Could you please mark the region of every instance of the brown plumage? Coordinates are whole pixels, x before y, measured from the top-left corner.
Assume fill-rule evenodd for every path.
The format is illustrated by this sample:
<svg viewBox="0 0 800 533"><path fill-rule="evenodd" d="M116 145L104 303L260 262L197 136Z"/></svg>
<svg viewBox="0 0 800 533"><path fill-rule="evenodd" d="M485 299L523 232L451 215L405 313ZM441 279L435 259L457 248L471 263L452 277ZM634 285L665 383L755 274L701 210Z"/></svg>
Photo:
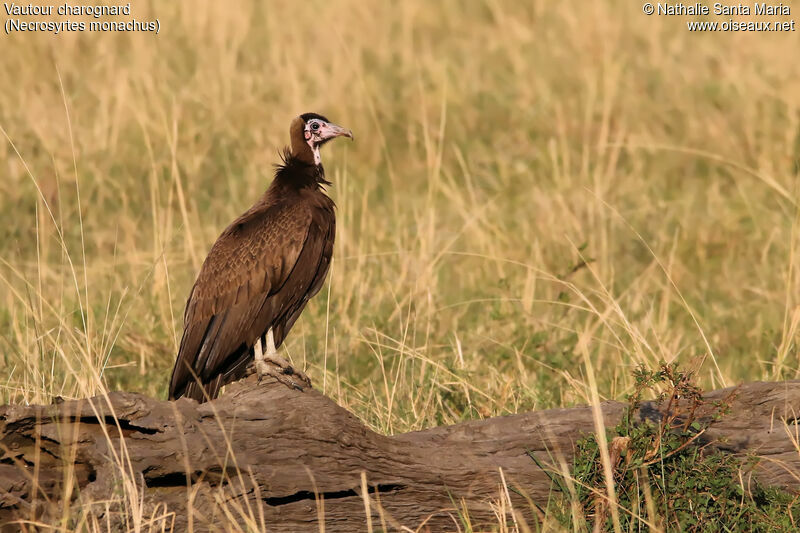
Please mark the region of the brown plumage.
<svg viewBox="0 0 800 533"><path fill-rule="evenodd" d="M248 210L229 225L214 244L204 262L187 302L184 318L184 331L170 383L169 399L187 396L201 402L216 397L222 386L242 376L253 357L253 347L272 330L275 347L280 346L307 303L321 288L329 268L335 235L334 204L321 187L329 184L319 161L319 147L332 138L342 135L353 137L350 132L313 113L308 113L295 118L290 128L291 148L286 149L273 181L263 196ZM283 372L292 373L289 366Z"/></svg>

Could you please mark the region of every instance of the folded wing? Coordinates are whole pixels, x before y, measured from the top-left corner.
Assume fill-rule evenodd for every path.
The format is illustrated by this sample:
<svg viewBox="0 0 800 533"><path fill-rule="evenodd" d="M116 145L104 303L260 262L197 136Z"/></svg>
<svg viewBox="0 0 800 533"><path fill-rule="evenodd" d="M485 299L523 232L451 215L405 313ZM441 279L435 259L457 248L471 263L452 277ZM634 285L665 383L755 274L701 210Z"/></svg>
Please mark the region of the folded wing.
<svg viewBox="0 0 800 533"><path fill-rule="evenodd" d="M170 384L169 398L188 396L200 401L216 397L222 385L241 376L252 357L252 346L270 327L274 329L276 346L280 344L309 299L320 289L328 269L333 245L333 217L327 217L325 211L307 205L295 203L291 205L256 206L233 222L216 241L204 263L188 299L184 319L184 332Z"/></svg>

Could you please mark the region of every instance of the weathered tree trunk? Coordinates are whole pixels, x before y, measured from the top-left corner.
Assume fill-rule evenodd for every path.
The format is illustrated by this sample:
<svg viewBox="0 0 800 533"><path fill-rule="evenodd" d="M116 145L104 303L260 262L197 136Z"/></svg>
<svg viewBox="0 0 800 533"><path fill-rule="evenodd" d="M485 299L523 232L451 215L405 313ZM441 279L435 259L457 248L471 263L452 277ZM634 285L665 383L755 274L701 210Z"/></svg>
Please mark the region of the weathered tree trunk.
<svg viewBox="0 0 800 533"><path fill-rule="evenodd" d="M557 465L570 462L574 441L595 429L591 407L557 409L488 419L388 437L370 431L355 417L315 390L299 392L269 380L259 385L250 377L215 401L201 405L189 400L160 401L137 394L119 392L103 397L44 406L0 406L0 524L15 519L61 516L65 505L84 506L89 502L128 501L123 504L95 504L92 515L113 521L157 518L169 511L166 521L175 531L225 529L225 523L238 522L245 529L280 531L318 531L321 515L327 532L366 531L368 515L375 529L401 530L400 525L416 530L423 522L433 531L455 530L460 505L468 507L473 525L497 523L496 512L501 501L524 516L534 512L522 494L543 505L553 489L549 476L526 454L533 451L541 464ZM800 411L800 382L746 384L736 390L729 413L703 434L719 448L738 454L754 454L763 458L755 469L760 482L799 489L800 461L796 417ZM609 428L619 422L624 406L616 401L601 404L604 422ZM644 403L637 416L660 417L657 405ZM731 389L706 394L707 400L722 399Z"/></svg>

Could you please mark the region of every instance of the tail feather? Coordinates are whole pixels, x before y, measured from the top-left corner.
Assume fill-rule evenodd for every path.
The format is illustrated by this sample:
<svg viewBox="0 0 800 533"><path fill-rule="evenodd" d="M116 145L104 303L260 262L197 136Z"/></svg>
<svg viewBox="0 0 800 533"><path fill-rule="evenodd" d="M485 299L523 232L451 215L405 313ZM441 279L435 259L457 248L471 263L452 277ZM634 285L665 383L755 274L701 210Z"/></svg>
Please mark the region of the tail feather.
<svg viewBox="0 0 800 533"><path fill-rule="evenodd" d="M170 400L175 400L181 397L189 398L201 403L213 400L217 398L222 384L222 376L218 376L210 382L206 384L196 381L192 381L187 384L184 390L175 392L170 394Z"/></svg>

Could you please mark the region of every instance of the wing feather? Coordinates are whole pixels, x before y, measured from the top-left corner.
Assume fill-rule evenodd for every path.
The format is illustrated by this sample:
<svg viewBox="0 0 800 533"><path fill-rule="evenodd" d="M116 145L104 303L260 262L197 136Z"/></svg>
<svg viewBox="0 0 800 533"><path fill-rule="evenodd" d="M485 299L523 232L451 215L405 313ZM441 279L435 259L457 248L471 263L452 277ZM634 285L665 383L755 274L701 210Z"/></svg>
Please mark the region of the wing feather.
<svg viewBox="0 0 800 533"><path fill-rule="evenodd" d="M301 258L295 268L298 272L293 272L286 286L291 295L281 300L287 302L287 306L278 317L275 324L275 339L276 345L280 345L305 307L308 301L319 292L327 275L332 255L335 233L335 222L332 216L325 220L313 224L302 253L305 257Z"/></svg>
<svg viewBox="0 0 800 533"><path fill-rule="evenodd" d="M251 337L260 324L275 318L273 297L287 283L303 250L312 226L312 209L301 202L260 208L256 206L234 221L214 244L202 267L188 300L184 318L184 331L170 386L170 398L192 393L196 399L198 387L188 385L198 379L203 383L213 385L214 378L229 371L242 356L246 356L255 339Z"/></svg>

